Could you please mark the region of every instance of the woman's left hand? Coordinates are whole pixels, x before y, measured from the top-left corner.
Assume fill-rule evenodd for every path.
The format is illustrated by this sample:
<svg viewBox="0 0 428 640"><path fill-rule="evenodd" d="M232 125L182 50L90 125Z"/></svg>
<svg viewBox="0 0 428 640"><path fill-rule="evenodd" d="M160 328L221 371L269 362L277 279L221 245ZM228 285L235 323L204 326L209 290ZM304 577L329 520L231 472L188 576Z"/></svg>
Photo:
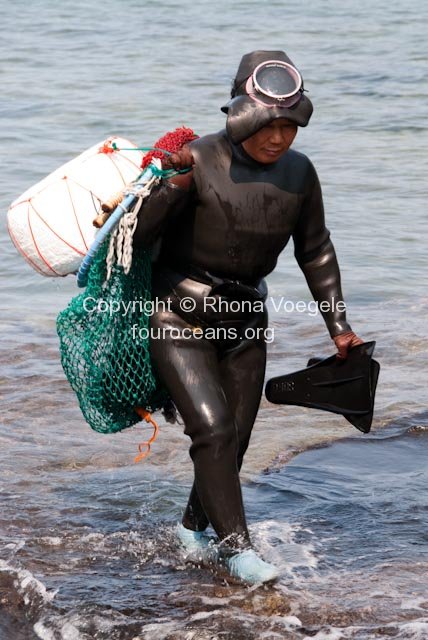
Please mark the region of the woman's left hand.
<svg viewBox="0 0 428 640"><path fill-rule="evenodd" d="M348 355L348 351L353 347L363 343L363 340L358 337L354 332L348 330L348 332L341 334L337 336L333 337L333 339L338 350L337 359L342 360L346 359Z"/></svg>

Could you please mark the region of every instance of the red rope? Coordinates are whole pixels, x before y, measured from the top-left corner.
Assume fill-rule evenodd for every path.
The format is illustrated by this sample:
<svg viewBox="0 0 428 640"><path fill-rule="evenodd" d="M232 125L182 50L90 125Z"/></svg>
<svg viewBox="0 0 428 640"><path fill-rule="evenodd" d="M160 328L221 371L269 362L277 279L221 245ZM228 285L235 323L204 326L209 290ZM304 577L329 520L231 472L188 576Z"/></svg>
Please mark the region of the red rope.
<svg viewBox="0 0 428 640"><path fill-rule="evenodd" d="M186 144L198 138L192 129L183 126L167 133L158 140L153 146L157 148L165 149L171 153L175 153L181 149ZM163 159L166 156L160 151L150 151L144 156L141 167L144 169L148 166L153 158Z"/></svg>

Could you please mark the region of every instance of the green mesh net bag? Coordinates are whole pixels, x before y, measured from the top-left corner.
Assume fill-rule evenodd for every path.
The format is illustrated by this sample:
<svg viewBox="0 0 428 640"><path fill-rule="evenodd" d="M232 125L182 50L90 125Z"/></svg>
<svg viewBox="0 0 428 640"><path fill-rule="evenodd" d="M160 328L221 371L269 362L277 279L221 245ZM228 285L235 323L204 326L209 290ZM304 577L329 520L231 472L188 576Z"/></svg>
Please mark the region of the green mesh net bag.
<svg viewBox="0 0 428 640"><path fill-rule="evenodd" d="M173 421L173 406L167 393L158 380L151 365L149 346L150 309L146 305L151 302L151 254L143 249L133 248L130 270L126 274L122 266L114 264L111 268L111 273L107 279L107 261L111 267L115 260L106 260L109 252L110 239L108 236L96 254L90 267L87 286L85 292L72 299L67 308L57 316L57 330L60 340L61 362L67 378L78 398L79 404L85 419L94 430L103 433L115 433L135 424L144 418L155 426L154 436L144 445L148 450L157 433L157 426L149 414L163 407L166 420ZM142 169L146 168L155 158L165 161L165 154L175 153L186 144L198 137L190 128L181 127L163 135L143 158ZM165 177L175 174L175 170L161 170L159 174ZM141 446L136 462L146 455Z"/></svg>
<svg viewBox="0 0 428 640"><path fill-rule="evenodd" d="M114 265L110 278L106 281L106 258L109 242L108 238L101 247L92 263L85 292L73 298L66 309L59 313L57 320L57 330L60 340L61 362L68 381L77 395L80 407L87 422L95 431L103 433L115 433L135 424L141 420L134 407L143 408L150 413L164 406L169 398L157 379L151 365L148 336L150 317L146 302L151 300L151 261L149 251L134 249L131 269L127 275L121 266Z"/></svg>

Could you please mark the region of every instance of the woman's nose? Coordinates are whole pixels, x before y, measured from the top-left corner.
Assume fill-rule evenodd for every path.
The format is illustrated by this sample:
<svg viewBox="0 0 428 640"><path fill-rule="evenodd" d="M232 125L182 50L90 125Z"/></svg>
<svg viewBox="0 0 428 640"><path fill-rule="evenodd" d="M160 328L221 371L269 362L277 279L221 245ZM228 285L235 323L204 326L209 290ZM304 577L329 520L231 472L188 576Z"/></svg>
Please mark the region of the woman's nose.
<svg viewBox="0 0 428 640"><path fill-rule="evenodd" d="M271 142L277 144L281 144L283 141L283 137L281 129L274 128L272 131L270 138Z"/></svg>

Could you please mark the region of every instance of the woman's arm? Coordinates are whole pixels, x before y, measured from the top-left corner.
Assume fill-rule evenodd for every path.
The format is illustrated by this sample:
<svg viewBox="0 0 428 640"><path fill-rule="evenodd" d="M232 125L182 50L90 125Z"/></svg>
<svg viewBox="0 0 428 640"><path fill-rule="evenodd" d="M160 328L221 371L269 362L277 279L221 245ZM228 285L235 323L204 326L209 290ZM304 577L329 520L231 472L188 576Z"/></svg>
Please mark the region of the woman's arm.
<svg viewBox="0 0 428 640"><path fill-rule="evenodd" d="M150 247L162 234L168 223L181 213L186 207L190 199L191 177L189 174L184 174L189 184L185 186L175 183L179 182L173 178L168 180L162 181L160 185L155 188L144 202L138 215L138 221L136 229L134 233L133 241L134 247ZM183 176L177 176L178 179Z"/></svg>
<svg viewBox="0 0 428 640"><path fill-rule="evenodd" d="M137 226L134 234L133 241L134 247L149 247L161 236L167 224L185 209L191 198L191 193L194 189L193 176L193 170L194 158L188 145L184 145L180 150L163 160L163 168L178 170L176 175L164 181L152 191L139 212Z"/></svg>
<svg viewBox="0 0 428 640"><path fill-rule="evenodd" d="M293 234L295 249L295 257L304 274L311 292L319 307L329 332L332 338L352 330L346 319L346 312L342 294L340 272L333 244L330 239L330 234L325 225L324 210L320 183L314 167L310 164L310 170L307 181L308 185L297 224Z"/></svg>

